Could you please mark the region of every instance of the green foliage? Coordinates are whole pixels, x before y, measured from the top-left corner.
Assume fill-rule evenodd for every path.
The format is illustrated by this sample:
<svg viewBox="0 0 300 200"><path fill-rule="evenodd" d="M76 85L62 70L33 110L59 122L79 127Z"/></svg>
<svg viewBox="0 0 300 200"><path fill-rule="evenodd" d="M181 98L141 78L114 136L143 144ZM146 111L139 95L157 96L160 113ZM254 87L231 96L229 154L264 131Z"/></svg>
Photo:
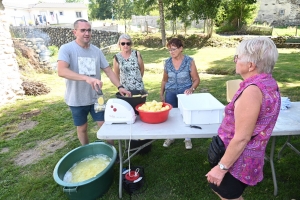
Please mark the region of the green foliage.
<svg viewBox="0 0 300 200"><path fill-rule="evenodd" d="M237 28L234 26L230 24L225 24L217 28L216 29L216 33L221 33L232 32L236 31Z"/></svg>
<svg viewBox="0 0 300 200"><path fill-rule="evenodd" d="M223 0L221 4L220 8L215 21L218 26L222 26L229 27L235 27L236 30L241 28L244 25L251 25L257 15L258 9L258 5L255 0Z"/></svg>
<svg viewBox="0 0 300 200"><path fill-rule="evenodd" d="M125 20L130 19L133 14L133 9L134 4L133 4L132 0L113 0L113 5L114 15L116 19L123 19Z"/></svg>
<svg viewBox="0 0 300 200"><path fill-rule="evenodd" d="M49 56L57 56L58 54L59 48L56 46L50 46L47 48L51 51L51 55Z"/></svg>
<svg viewBox="0 0 300 200"><path fill-rule="evenodd" d="M192 12L192 16L191 14L192 19L197 20L204 19L208 18L213 19L216 17L221 1L222 0L190 0L189 3L190 6L189 6Z"/></svg>
<svg viewBox="0 0 300 200"><path fill-rule="evenodd" d="M89 0L89 18L93 20L94 19L99 19L103 20L107 19L111 19L113 15L113 4L112 0Z"/></svg>

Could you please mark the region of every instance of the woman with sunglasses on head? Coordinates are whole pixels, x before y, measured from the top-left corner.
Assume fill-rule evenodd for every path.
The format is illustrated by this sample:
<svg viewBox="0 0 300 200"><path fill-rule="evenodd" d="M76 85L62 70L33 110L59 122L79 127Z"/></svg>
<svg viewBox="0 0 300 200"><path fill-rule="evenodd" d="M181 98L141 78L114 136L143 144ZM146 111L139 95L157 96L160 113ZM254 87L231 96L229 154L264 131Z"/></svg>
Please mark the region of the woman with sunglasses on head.
<svg viewBox="0 0 300 200"><path fill-rule="evenodd" d="M144 88L144 84L142 79L144 74L144 63L141 55L138 51L131 49L132 45L132 41L130 36L126 34L122 34L119 38L118 43L119 46L121 51L114 56L113 63L113 67L114 71L119 78L120 82L125 89L130 90L143 90Z"/></svg>
<svg viewBox="0 0 300 200"><path fill-rule="evenodd" d="M253 186L262 181L265 152L267 144L270 138L279 114L281 101L279 89L275 79L271 76L278 57L278 52L274 43L270 38L264 37L258 37L253 39L243 40L237 48L234 58L236 73L240 75L243 79L238 90L229 104L225 107L225 116L218 130L218 135L223 142L226 149L224 154L218 164L209 171L206 175L211 188L221 199L234 199L243 200L242 196L244 189L248 186Z"/></svg>
<svg viewBox="0 0 300 200"><path fill-rule="evenodd" d="M193 93L198 86L200 82L200 78L198 74L196 66L193 58L183 54L183 44L181 40L177 38L173 38L167 43L167 47L171 57L166 60L164 66L164 70L160 93L161 101L171 104L174 108L178 108L178 103L177 94L186 94L188 95ZM192 149L192 143L190 138L185 138L184 143L185 141L185 149ZM165 147L169 147L174 141L174 139L170 138L166 139L163 145Z"/></svg>

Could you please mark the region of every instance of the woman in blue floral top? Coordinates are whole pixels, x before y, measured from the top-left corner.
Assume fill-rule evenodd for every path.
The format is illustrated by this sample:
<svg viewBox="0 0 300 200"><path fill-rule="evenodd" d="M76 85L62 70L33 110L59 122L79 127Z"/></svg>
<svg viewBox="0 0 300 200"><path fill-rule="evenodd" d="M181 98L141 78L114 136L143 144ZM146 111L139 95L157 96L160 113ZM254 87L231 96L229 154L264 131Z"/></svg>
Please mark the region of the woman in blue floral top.
<svg viewBox="0 0 300 200"><path fill-rule="evenodd" d="M172 38L167 44L168 51L170 52L171 57L166 60L164 66L164 70L160 93L161 101L171 104L174 108L178 108L178 103L177 94L186 94L188 95L193 93L198 86L200 82L200 78L198 74L196 66L193 58L183 54L183 44L181 40L177 38ZM192 149L192 144L190 138L186 138L184 139L186 149ZM163 145L165 147L169 147L174 141L174 139L170 138L166 139Z"/></svg>

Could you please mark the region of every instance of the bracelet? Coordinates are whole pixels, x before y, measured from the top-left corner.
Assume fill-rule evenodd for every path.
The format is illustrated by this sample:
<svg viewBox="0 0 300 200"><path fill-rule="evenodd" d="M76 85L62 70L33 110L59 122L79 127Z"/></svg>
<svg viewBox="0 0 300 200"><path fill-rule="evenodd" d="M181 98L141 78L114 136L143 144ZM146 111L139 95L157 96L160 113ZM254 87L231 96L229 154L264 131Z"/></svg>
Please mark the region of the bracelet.
<svg viewBox="0 0 300 200"><path fill-rule="evenodd" d="M124 88L123 84L122 86L121 84L118 88L119 91L120 88Z"/></svg>

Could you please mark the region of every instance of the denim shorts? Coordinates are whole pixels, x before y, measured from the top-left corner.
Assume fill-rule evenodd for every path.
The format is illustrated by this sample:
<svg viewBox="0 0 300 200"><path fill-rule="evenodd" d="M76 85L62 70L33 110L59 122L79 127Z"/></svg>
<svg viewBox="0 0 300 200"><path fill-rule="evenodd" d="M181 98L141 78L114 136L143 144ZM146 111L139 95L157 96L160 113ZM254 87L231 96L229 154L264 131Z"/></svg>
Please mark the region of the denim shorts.
<svg viewBox="0 0 300 200"><path fill-rule="evenodd" d="M245 189L248 185L240 181L234 177L228 172L227 172L224 177L219 187L216 185L211 183L209 184L212 190L213 190L217 193L223 198L228 199L236 199L240 197L243 193Z"/></svg>
<svg viewBox="0 0 300 200"><path fill-rule="evenodd" d="M104 114L103 110L102 112L95 113L94 106L94 104L86 106L69 106L71 110L74 123L75 126L79 126L84 125L87 121L87 117L89 113L90 113L94 121L104 121Z"/></svg>
<svg viewBox="0 0 300 200"><path fill-rule="evenodd" d="M165 102L171 104L173 108L177 108L178 106L178 101L177 94L184 94L184 91L189 88L191 87L186 87L188 88L184 88L176 90L177 89L171 90L166 90L165 93Z"/></svg>

